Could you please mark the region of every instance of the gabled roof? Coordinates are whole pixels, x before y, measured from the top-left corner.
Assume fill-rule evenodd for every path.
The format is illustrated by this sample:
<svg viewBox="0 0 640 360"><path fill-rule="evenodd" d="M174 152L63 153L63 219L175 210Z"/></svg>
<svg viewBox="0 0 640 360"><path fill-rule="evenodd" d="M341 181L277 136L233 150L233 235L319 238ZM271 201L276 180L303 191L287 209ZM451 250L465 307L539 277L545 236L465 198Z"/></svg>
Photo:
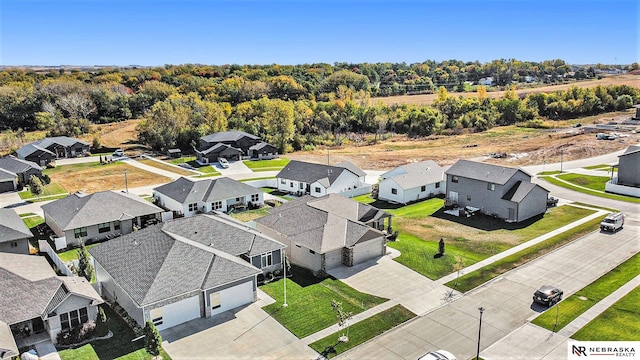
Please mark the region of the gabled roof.
<svg viewBox="0 0 640 360"><path fill-rule="evenodd" d="M4 208L0 208L0 243L18 240L32 237L33 235L23 221L13 209Z"/></svg>
<svg viewBox="0 0 640 360"><path fill-rule="evenodd" d="M17 174L26 172L32 169L40 171L44 170L40 166L35 163L31 161L23 160L12 156L8 156L0 159L0 168Z"/></svg>
<svg viewBox="0 0 640 360"><path fill-rule="evenodd" d="M8 179L15 180L16 176L18 175L14 173L0 168L0 180L10 180Z"/></svg>
<svg viewBox="0 0 640 360"><path fill-rule="evenodd" d="M16 151L17 154L19 158L25 158L30 155L34 153L39 151L50 155L55 158L56 155L52 152L42 147L32 143L33 144L28 144L22 147Z"/></svg>
<svg viewBox="0 0 640 360"><path fill-rule="evenodd" d="M93 305L104 302L89 283L84 278L74 277L57 277L44 257L32 255L23 255L4 253L0 253L0 288L12 290L4 292L0 299L0 320L8 324L12 324L37 317L46 318L49 312L53 310L71 295L77 295L91 300Z"/></svg>
<svg viewBox="0 0 640 360"><path fill-rule="evenodd" d="M43 148L47 148L52 145L58 145L64 147L69 147L74 145L79 144L86 146L90 146L88 143L74 138L63 136L56 137L48 137L34 142L31 144L39 146Z"/></svg>
<svg viewBox="0 0 640 360"><path fill-rule="evenodd" d="M19 351L15 342L15 340L8 324L0 320L0 359L13 359L13 357L19 355Z"/></svg>
<svg viewBox="0 0 640 360"><path fill-rule="evenodd" d="M140 307L190 292L201 291L255 276L262 272L249 263L225 252L213 246L209 246L190 238L195 229L187 227L194 225L196 217L177 219L167 223L154 225L133 233L125 235L93 247L89 251L94 258L110 275L114 280ZM184 226L177 224L184 221L188 222ZM207 232L205 227L203 234Z"/></svg>
<svg viewBox="0 0 640 360"><path fill-rule="evenodd" d="M529 182L518 181L513 187L506 192L502 198L504 200L508 200L517 203L521 202L524 198L536 188L539 188L548 193L549 191L542 187L536 184Z"/></svg>
<svg viewBox="0 0 640 360"><path fill-rule="evenodd" d="M272 145L265 142L261 142L251 146L249 149L252 150L260 150L266 147L271 147L277 149L276 147Z"/></svg>
<svg viewBox="0 0 640 360"><path fill-rule="evenodd" d="M208 135L201 137L202 140L211 143L229 141L237 141L244 137L247 137L254 140L259 140L260 138L254 135L241 131L225 131L223 132L219 132Z"/></svg>
<svg viewBox="0 0 640 360"><path fill-rule="evenodd" d="M640 145L632 145L634 146L629 146L622 155L619 155L619 157L626 156L632 154L634 154L640 152Z"/></svg>
<svg viewBox="0 0 640 360"><path fill-rule="evenodd" d="M503 185L517 173L521 172L531 177L528 173L521 169L502 166L466 160L459 160L448 169L445 174L483 181L486 182Z"/></svg>
<svg viewBox="0 0 640 360"><path fill-rule="evenodd" d="M198 151L202 154L208 154L213 152L215 153L225 151L229 151L233 152L242 153L242 150L238 149L226 144L222 143L218 143L204 150L200 151Z"/></svg>
<svg viewBox="0 0 640 360"><path fill-rule="evenodd" d="M270 214L254 221L288 237L294 242L319 253L324 253L345 247L350 247L360 242L380 237L383 233L366 225L360 220L362 216L371 216L371 206L360 207L362 204L335 194L331 194L318 198L307 196L302 197L270 210Z"/></svg>
<svg viewBox="0 0 640 360"><path fill-rule="evenodd" d="M329 187L342 173L346 171L359 177L359 175L344 167L305 162L295 160L291 160L276 176L277 178L281 178L298 181L306 183L312 183L318 181L325 187Z"/></svg>
<svg viewBox="0 0 640 360"><path fill-rule="evenodd" d="M347 169L355 174L359 177L366 176L366 173L358 167L353 163L349 161L345 161L338 163L333 166L340 167Z"/></svg>
<svg viewBox="0 0 640 360"><path fill-rule="evenodd" d="M214 179L208 179L196 181L181 177L179 179L156 188L154 190L182 204L188 204L201 201L206 202L210 202L217 201L260 193L262 191L256 188L241 182L225 177Z"/></svg>
<svg viewBox="0 0 640 360"><path fill-rule="evenodd" d="M429 184L439 182L444 180L444 169L432 160L422 161L423 162L412 163L398 167L398 168L381 175L381 177L385 177L385 174L388 174L392 172L398 172L395 176L388 177L384 181L390 179L403 189L410 189Z"/></svg>
<svg viewBox="0 0 640 360"><path fill-rule="evenodd" d="M43 211L64 231L119 220L127 220L140 216L153 214L162 212L163 210L138 196L123 192L105 191L89 194L79 192L64 198L49 203L42 206Z"/></svg>

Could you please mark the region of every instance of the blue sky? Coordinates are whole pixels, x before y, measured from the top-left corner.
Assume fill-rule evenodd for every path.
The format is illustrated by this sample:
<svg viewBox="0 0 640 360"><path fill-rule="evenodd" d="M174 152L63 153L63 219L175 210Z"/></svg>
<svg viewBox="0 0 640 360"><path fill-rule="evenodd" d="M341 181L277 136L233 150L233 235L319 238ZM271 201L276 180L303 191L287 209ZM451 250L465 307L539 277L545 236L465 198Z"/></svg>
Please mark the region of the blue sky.
<svg viewBox="0 0 640 360"><path fill-rule="evenodd" d="M121 0L0 0L0 65L155 65L192 63L207 64L286 64L350 62L416 62L453 59L485 62L500 58L533 61L561 59L573 64L628 64L640 61L639 32L640 2L636 0L597 1L593 0L492 0L421 0L378 1L374 0L287 0L283 1L251 0L185 0L181 1Z"/></svg>

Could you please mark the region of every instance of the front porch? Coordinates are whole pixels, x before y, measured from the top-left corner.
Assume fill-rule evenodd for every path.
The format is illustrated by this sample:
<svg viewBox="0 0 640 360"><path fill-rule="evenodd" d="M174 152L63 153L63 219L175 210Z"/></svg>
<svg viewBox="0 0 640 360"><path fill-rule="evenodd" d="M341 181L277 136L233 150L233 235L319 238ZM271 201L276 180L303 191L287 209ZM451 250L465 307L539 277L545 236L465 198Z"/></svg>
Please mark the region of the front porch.
<svg viewBox="0 0 640 360"><path fill-rule="evenodd" d="M36 318L11 325L10 328L18 349L30 348L36 344L45 341L50 341L51 339L49 334L42 319L38 317Z"/></svg>

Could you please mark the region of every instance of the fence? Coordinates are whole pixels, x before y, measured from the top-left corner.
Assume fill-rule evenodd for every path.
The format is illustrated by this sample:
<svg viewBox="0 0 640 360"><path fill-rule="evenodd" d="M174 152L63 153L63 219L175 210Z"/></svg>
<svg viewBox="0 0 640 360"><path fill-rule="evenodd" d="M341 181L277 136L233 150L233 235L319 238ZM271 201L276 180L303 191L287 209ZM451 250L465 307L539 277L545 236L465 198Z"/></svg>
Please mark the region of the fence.
<svg viewBox="0 0 640 360"><path fill-rule="evenodd" d="M64 261L62 261L58 255L54 251L46 240L38 240L40 252L44 252L49 255L49 256L52 261L63 274L67 276L74 276L73 272L68 268Z"/></svg>
<svg viewBox="0 0 640 360"><path fill-rule="evenodd" d="M636 197L640 197L640 188L629 186L617 185L617 177L614 177L612 181L607 182L605 185L605 191L609 193L631 196Z"/></svg>
<svg viewBox="0 0 640 360"><path fill-rule="evenodd" d="M252 180L244 182L245 184L258 188L266 187L277 188L277 179L275 178L268 178L270 179L266 179Z"/></svg>
<svg viewBox="0 0 640 360"><path fill-rule="evenodd" d="M338 194L344 197L351 198L362 195L364 195L372 192L372 188L373 187L370 185L363 187L345 191Z"/></svg>

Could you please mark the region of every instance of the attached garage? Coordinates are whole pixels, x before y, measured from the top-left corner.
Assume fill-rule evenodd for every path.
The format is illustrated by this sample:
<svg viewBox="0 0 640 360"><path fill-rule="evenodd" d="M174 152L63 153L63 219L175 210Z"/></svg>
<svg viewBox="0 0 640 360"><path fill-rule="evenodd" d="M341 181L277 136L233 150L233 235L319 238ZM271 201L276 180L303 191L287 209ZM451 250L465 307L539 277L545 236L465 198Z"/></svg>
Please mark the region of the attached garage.
<svg viewBox="0 0 640 360"><path fill-rule="evenodd" d="M195 296L170 304L169 304L162 307L150 310L150 317L156 326L158 330L166 329L174 326L200 317L200 305L199 296Z"/></svg>
<svg viewBox="0 0 640 360"><path fill-rule="evenodd" d="M247 304L254 302L254 288L253 281L248 281L223 290L208 292L208 304L211 309L211 315L215 315L235 308Z"/></svg>
<svg viewBox="0 0 640 360"><path fill-rule="evenodd" d="M0 193L15 191L16 189L14 180L6 180L2 179L4 180L0 180Z"/></svg>
<svg viewBox="0 0 640 360"><path fill-rule="evenodd" d="M379 238L360 243L359 243L354 246L353 257L353 265L384 255L386 250L384 244L384 238Z"/></svg>

